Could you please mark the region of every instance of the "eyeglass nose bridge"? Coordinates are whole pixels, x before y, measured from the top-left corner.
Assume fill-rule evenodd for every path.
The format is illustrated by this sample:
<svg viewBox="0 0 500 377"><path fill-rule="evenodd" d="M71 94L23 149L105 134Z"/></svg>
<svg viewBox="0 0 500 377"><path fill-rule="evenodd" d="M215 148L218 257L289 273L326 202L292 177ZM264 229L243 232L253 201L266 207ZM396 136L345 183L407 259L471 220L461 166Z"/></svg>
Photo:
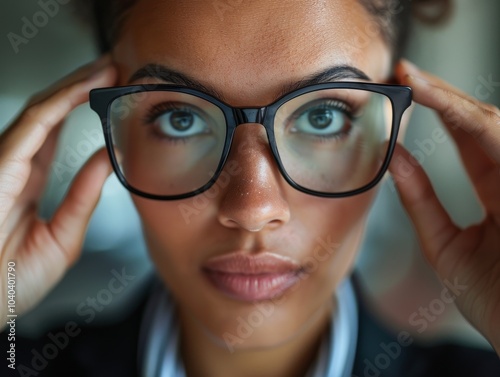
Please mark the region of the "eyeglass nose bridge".
<svg viewBox="0 0 500 377"><path fill-rule="evenodd" d="M235 114L236 126L247 123L257 123L262 124L265 116L266 106L261 108L234 108L233 110Z"/></svg>

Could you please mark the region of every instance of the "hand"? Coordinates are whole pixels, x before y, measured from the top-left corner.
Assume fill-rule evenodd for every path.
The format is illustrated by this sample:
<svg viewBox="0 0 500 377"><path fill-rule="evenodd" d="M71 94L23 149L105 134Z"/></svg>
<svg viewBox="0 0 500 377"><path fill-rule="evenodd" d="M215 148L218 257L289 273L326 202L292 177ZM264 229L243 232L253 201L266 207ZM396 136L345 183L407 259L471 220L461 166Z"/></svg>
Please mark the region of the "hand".
<svg viewBox="0 0 500 377"><path fill-rule="evenodd" d="M77 106L87 101L89 90L96 87L113 85L116 80L116 71L107 56L93 64L83 67L46 91L34 97L20 115L0 137L0 315L2 319L0 326L5 326L7 311L7 267L10 260L16 263L16 314L21 314L36 305L62 277L66 271L79 257L86 229L92 213L98 202L102 186L112 169L103 148L92 156L75 178L65 198L51 220L46 222L37 217L37 208L43 188L46 182L60 131L65 117Z"/></svg>
<svg viewBox="0 0 500 377"><path fill-rule="evenodd" d="M416 229L424 255L442 281L457 282L463 287L463 292L456 297L455 303L464 316L485 336L500 356L500 110L489 104L483 103L465 94L438 78L421 71L408 62L401 62L396 69L396 75L399 83L412 87L415 102L435 110L455 141L463 163L485 212L484 220L479 224L462 229L454 224L436 196L429 180L424 171L403 147L398 145L391 163L390 169L403 204ZM410 176L404 168L402 161L416 168Z"/></svg>

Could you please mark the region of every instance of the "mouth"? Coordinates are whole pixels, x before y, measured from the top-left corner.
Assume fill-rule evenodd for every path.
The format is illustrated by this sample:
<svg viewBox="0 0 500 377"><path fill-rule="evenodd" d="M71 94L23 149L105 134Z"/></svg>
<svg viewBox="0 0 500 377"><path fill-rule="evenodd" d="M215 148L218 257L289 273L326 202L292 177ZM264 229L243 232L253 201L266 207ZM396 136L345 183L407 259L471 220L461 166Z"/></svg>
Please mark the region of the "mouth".
<svg viewBox="0 0 500 377"><path fill-rule="evenodd" d="M299 279L299 274L302 270L301 266L289 258L272 253L266 252L252 255L242 252L234 252L211 258L207 261L202 269L204 274L213 286L223 294L229 298L241 301L250 302L268 300L280 296L293 286Z"/></svg>

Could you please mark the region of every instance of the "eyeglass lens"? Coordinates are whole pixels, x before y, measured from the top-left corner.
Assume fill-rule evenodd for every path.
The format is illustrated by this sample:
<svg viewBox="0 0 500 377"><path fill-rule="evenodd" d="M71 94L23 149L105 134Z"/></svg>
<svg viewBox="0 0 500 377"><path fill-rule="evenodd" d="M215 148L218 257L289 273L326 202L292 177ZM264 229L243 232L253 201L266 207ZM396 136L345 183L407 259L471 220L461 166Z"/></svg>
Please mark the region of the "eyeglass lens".
<svg viewBox="0 0 500 377"><path fill-rule="evenodd" d="M273 128L278 154L285 171L294 182L306 189L327 193L340 193L358 189L370 183L376 178L387 152L386 141L392 125L392 103L385 95L360 89L325 89L303 94L286 102L279 107L274 117ZM170 91L150 91L121 96L113 101L110 108L111 136L115 154L119 152L121 156L120 170L128 184L138 190L152 195L167 196L181 195L195 191L208 183L213 177L221 161L227 134L226 119L222 110L216 105L206 100L190 94Z"/></svg>

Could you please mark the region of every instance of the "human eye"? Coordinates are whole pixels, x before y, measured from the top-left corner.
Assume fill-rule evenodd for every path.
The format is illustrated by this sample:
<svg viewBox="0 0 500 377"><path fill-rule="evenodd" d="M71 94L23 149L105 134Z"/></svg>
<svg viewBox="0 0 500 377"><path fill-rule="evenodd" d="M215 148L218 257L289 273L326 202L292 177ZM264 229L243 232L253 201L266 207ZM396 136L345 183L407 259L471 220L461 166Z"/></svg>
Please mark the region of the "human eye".
<svg viewBox="0 0 500 377"><path fill-rule="evenodd" d="M202 110L190 104L170 102L165 102L153 106L146 115L145 123L152 126L155 136L166 139L180 141L187 141L188 139L210 133L209 118L207 114Z"/></svg>
<svg viewBox="0 0 500 377"><path fill-rule="evenodd" d="M292 115L290 125L289 132L294 133L299 133L307 136L316 137L323 139L337 139L349 134L352 127L352 123L353 117L351 109L346 103L333 99L320 99L308 103L302 106Z"/></svg>

